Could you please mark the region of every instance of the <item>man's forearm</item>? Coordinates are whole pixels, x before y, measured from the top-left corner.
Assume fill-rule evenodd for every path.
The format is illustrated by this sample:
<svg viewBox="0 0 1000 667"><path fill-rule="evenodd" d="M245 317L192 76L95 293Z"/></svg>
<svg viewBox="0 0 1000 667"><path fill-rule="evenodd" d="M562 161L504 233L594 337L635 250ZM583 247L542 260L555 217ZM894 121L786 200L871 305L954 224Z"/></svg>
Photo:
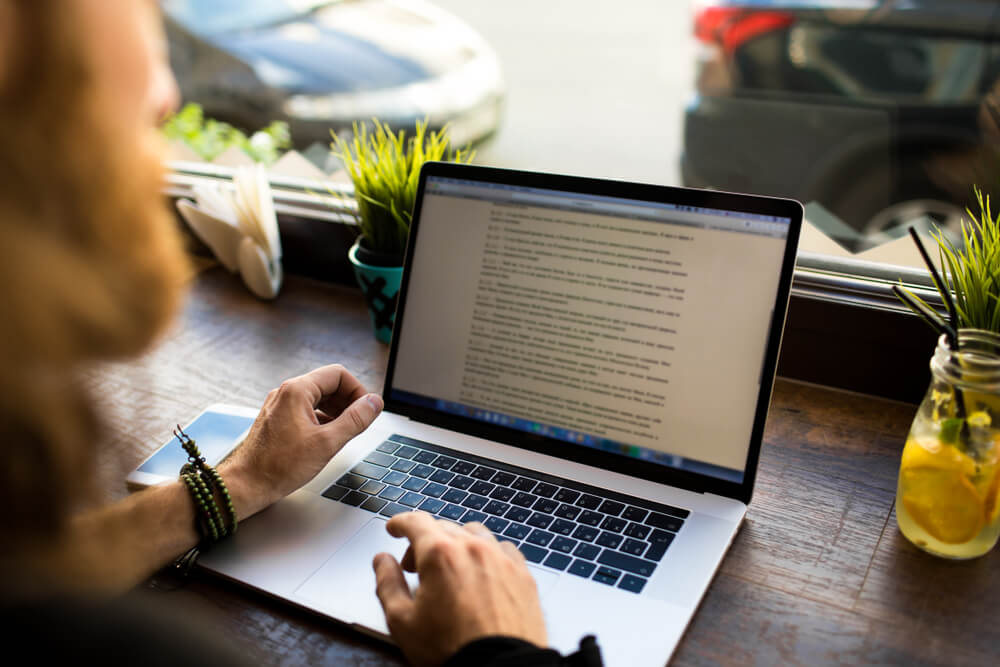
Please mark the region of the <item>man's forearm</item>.
<svg viewBox="0 0 1000 667"><path fill-rule="evenodd" d="M83 513L73 518L65 537L43 560L53 583L60 587L76 592L116 594L130 589L161 567L196 544L200 539L195 527L193 502L185 485L178 481L143 490L117 503Z"/></svg>

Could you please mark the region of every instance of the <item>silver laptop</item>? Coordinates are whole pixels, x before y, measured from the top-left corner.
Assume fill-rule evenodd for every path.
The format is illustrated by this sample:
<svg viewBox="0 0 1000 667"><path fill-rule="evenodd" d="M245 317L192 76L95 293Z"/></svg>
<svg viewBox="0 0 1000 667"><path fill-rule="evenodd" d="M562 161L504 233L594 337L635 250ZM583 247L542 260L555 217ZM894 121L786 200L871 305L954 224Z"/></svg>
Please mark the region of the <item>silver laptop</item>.
<svg viewBox="0 0 1000 667"><path fill-rule="evenodd" d="M383 394L386 409L369 429L353 441L308 485L244 524L235 538L204 555L200 563L212 571L382 638L389 636L375 592L372 557L381 550L403 556L407 543L388 537L383 523L396 513L418 509L455 522L479 521L523 551L538 585L552 647L570 653L584 634L596 634L608 665L663 665L674 651L743 519L752 492L790 287L803 208L795 201L449 164L432 163L421 174Z"/></svg>

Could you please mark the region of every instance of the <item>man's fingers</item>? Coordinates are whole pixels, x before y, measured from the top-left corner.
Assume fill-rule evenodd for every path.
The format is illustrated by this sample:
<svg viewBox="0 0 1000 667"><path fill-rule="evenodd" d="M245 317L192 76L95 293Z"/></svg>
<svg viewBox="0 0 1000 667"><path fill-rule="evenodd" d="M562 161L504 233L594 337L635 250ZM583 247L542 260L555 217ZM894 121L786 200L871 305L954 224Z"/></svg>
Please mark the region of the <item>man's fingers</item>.
<svg viewBox="0 0 1000 667"><path fill-rule="evenodd" d="M499 543L500 548L507 556L516 561L522 563L526 561L526 560L522 552L512 543L506 540Z"/></svg>
<svg viewBox="0 0 1000 667"><path fill-rule="evenodd" d="M408 572L417 572L414 552L412 546L409 546L400 562L402 569Z"/></svg>
<svg viewBox="0 0 1000 667"><path fill-rule="evenodd" d="M318 368L297 378L292 382L300 382L305 391L309 394L313 406L317 406L326 396L341 396L344 401L341 407L350 404L365 395L366 391L360 382L339 363Z"/></svg>
<svg viewBox="0 0 1000 667"><path fill-rule="evenodd" d="M410 541L411 545L424 536L430 534L434 534L442 529L432 515L421 511L399 513L387 521L386 528L390 535L394 537L405 537Z"/></svg>
<svg viewBox="0 0 1000 667"><path fill-rule="evenodd" d="M496 540L491 531L485 527L482 523L476 522L471 522L463 526L464 530L477 536L484 539L495 542Z"/></svg>
<svg viewBox="0 0 1000 667"><path fill-rule="evenodd" d="M405 625L412 614L414 603L409 588L399 564L390 554L380 553L374 557L373 564L376 580L376 593L385 613L389 627L393 630L401 624Z"/></svg>
<svg viewBox="0 0 1000 667"><path fill-rule="evenodd" d="M357 399L330 422L321 427L333 435L336 442L341 446L362 432L372 423L382 410L383 404L381 398L375 394L366 394Z"/></svg>

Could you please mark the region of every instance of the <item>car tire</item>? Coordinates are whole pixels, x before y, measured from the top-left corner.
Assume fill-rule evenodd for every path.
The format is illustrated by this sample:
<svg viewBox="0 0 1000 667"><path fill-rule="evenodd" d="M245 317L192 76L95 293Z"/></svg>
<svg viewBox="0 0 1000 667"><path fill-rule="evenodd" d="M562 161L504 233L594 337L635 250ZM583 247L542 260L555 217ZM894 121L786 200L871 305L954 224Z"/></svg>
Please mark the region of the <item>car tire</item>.
<svg viewBox="0 0 1000 667"><path fill-rule="evenodd" d="M869 167L858 172L856 176L840 179L841 186L820 201L845 223L865 236L887 232L929 217L940 227L959 232L964 212L964 205L931 181L923 169L923 159L907 158L895 175L886 164Z"/></svg>

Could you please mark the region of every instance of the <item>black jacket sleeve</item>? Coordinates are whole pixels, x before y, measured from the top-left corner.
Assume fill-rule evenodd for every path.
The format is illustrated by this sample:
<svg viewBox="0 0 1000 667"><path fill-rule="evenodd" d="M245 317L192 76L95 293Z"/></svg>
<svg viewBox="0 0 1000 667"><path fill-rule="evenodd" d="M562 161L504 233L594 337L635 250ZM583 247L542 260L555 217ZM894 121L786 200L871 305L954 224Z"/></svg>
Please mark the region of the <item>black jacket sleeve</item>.
<svg viewBox="0 0 1000 667"><path fill-rule="evenodd" d="M591 634L581 640L578 651L567 656L563 656L553 649L542 649L528 642L515 638L499 636L483 638L469 643L461 649L445 663L444 667L603 667L603 662L598 644Z"/></svg>

